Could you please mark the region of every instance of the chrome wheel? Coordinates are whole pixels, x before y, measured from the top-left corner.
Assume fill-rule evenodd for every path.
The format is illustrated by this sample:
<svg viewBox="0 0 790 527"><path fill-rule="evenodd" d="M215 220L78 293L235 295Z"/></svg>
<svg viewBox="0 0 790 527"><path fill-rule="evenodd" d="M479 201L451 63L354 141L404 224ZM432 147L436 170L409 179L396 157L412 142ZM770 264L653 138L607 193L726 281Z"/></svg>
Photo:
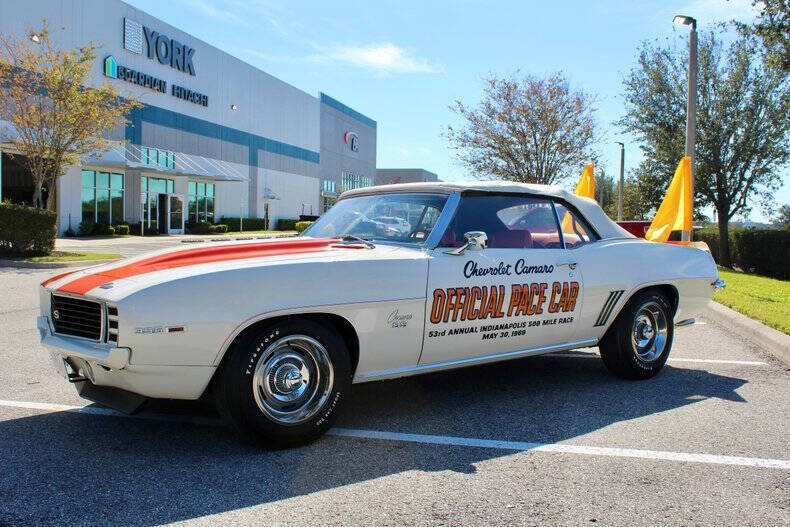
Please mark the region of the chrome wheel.
<svg viewBox="0 0 790 527"><path fill-rule="evenodd" d="M304 335L288 335L277 340L271 344L261 353L255 368L252 385L255 400L259 408L267 417L280 424L295 425L311 419L321 409L332 391L334 380L334 371L326 348L314 338Z"/></svg>
<svg viewBox="0 0 790 527"><path fill-rule="evenodd" d="M664 309L656 302L651 300L643 304L637 311L634 319L631 339L634 352L642 361L651 362L660 358L666 347L668 331L668 322Z"/></svg>

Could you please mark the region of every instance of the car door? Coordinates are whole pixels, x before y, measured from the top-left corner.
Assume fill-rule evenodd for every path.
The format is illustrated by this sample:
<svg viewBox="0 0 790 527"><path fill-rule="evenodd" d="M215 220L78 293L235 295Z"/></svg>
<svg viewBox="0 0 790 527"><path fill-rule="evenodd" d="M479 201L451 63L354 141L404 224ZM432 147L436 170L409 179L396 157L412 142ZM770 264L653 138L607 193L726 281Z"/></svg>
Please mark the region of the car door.
<svg viewBox="0 0 790 527"><path fill-rule="evenodd" d="M556 213L551 200L523 195L483 195L462 195L455 216L437 247L430 253L423 351L420 360L422 366L561 344L572 340L583 287L582 277L563 245ZM488 246L481 249L470 247L462 251L455 250L464 244L464 234L474 231L485 232Z"/></svg>
<svg viewBox="0 0 790 527"><path fill-rule="evenodd" d="M571 260L577 264L577 269L586 276L582 299L583 310L577 312L577 337L581 339L596 339L602 337L606 329L628 299L629 278L631 277L628 266L628 250L631 245L623 245L620 240L610 240L600 241L598 236L580 212L567 203L557 200L555 205L560 221L564 242Z"/></svg>

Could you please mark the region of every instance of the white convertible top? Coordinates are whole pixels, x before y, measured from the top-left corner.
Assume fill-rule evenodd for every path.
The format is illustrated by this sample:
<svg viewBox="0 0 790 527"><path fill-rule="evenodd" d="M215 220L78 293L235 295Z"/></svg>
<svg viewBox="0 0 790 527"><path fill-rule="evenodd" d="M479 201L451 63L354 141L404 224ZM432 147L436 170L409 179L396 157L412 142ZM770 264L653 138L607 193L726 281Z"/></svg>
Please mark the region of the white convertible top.
<svg viewBox="0 0 790 527"><path fill-rule="evenodd" d="M574 195L558 185L542 185L521 183L506 181L473 181L469 182L429 182L394 184L360 188L346 191L339 198L344 199L357 196L386 193L415 192L426 192L459 193L467 191L475 191L497 193L519 193L546 196L560 199L567 202L579 210L602 238L634 238L631 234L611 220L594 200Z"/></svg>

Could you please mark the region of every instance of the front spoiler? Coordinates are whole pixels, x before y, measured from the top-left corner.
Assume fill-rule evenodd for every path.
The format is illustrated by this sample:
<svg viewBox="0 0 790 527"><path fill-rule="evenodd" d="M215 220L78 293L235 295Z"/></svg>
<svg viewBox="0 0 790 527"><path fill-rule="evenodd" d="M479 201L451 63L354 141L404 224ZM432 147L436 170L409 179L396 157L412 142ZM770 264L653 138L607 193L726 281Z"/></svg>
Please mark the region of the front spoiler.
<svg viewBox="0 0 790 527"><path fill-rule="evenodd" d="M139 408L148 400L148 398L122 389L109 386L98 386L86 380L74 383L78 393L83 398L129 415L136 413Z"/></svg>

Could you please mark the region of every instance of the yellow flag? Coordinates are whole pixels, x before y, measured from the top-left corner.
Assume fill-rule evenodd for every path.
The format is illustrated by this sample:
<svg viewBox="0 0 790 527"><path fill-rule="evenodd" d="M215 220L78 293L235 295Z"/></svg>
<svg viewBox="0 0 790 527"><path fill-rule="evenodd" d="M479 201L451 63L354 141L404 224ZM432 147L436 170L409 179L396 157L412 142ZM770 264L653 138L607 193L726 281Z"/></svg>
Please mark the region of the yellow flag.
<svg viewBox="0 0 790 527"><path fill-rule="evenodd" d="M595 199L594 184L594 164L592 163L586 165L580 180L575 189L574 194L580 196Z"/></svg>
<svg viewBox="0 0 790 527"><path fill-rule="evenodd" d="M672 230L692 230L692 173L691 158L687 156L682 158L667 191L666 195L655 216L645 236L648 241L666 242Z"/></svg>
<svg viewBox="0 0 790 527"><path fill-rule="evenodd" d="M575 189L574 194L580 196L595 199L594 186L594 164L592 163L586 165L580 180ZM568 234L573 232L573 220L570 214L566 212L562 222L562 232Z"/></svg>

